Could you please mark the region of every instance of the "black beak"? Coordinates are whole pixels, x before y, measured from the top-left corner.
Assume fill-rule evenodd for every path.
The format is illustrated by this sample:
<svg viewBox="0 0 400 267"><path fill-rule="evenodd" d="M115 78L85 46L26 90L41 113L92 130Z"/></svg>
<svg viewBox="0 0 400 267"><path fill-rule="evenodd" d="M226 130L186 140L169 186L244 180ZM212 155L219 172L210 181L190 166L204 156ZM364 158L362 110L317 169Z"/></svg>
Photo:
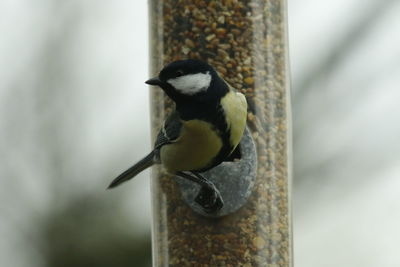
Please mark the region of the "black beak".
<svg viewBox="0 0 400 267"><path fill-rule="evenodd" d="M160 77L155 77L150 79L144 82L147 84L152 85L161 85L162 83L162 81L158 78Z"/></svg>

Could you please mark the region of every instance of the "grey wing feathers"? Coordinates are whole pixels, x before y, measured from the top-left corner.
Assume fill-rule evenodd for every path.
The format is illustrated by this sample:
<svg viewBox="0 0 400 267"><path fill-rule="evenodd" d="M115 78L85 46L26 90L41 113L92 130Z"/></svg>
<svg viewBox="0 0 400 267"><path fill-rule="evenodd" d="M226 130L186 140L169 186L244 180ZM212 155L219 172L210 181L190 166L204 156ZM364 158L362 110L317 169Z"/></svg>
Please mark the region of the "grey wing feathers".
<svg viewBox="0 0 400 267"><path fill-rule="evenodd" d="M167 119L164 124L157 137L154 150L141 160L120 175L112 181L108 188L113 188L119 185L124 182L129 180L136 176L137 174L156 163L160 163L159 160L160 160L159 155L160 149L163 145L175 142L179 136L182 126L182 125L178 112L173 112Z"/></svg>
<svg viewBox="0 0 400 267"><path fill-rule="evenodd" d="M163 145L175 142L178 137L179 137L182 126L182 124L178 113L175 110L166 120L163 126L159 132L155 143L155 149L159 149Z"/></svg>
<svg viewBox="0 0 400 267"><path fill-rule="evenodd" d="M178 112L174 112L165 120L164 124L157 137L154 150L141 160L120 175L112 181L108 188L114 188L122 183L131 179L139 173L144 170L156 163L160 163L159 160L159 150L162 146L166 144L175 142L179 136L182 126L182 125Z"/></svg>

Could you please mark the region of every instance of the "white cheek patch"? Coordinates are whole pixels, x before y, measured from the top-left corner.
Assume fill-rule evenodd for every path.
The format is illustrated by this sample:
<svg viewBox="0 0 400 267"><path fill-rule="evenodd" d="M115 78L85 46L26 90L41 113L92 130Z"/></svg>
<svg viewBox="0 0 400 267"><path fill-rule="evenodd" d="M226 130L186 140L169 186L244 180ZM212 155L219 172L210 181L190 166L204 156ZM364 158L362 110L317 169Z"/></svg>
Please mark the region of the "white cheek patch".
<svg viewBox="0 0 400 267"><path fill-rule="evenodd" d="M211 76L208 71L207 73L203 73L191 74L186 75L171 79L170 78L167 82L171 85L177 90L184 94L188 95L192 95L197 93L201 91L206 91L208 88L211 82Z"/></svg>

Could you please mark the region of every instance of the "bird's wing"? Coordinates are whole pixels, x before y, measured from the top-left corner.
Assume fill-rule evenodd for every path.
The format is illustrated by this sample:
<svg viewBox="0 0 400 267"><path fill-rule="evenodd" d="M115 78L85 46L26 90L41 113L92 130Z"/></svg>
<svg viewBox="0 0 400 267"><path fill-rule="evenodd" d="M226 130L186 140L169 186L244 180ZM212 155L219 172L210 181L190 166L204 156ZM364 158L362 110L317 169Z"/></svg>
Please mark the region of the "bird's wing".
<svg viewBox="0 0 400 267"><path fill-rule="evenodd" d="M159 132L155 143L155 149L159 148L164 145L167 144L175 142L178 138L180 134L180 132L182 128L182 123L179 115L175 110L165 121L163 126Z"/></svg>

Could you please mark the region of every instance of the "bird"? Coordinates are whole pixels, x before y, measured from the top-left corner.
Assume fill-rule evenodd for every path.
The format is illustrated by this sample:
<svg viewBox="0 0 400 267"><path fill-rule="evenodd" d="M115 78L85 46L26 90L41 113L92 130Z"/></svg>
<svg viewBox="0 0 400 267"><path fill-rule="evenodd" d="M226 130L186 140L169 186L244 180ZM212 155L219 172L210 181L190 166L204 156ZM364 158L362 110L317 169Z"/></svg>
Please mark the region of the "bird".
<svg viewBox="0 0 400 267"><path fill-rule="evenodd" d="M168 64L160 71L159 75L144 82L152 86L159 86L175 104L175 108L164 122L158 134L152 151L142 159L113 180L108 188L113 188L131 179L144 170L155 164L161 164L166 172L199 184L201 188L195 200L205 212L210 213L216 212L222 208L224 204L220 193L214 184L205 177L202 173L219 165L231 155L240 142L246 127L247 113L247 102L245 97L242 93L238 92L223 79L212 66L203 61L195 59L176 60Z"/></svg>

